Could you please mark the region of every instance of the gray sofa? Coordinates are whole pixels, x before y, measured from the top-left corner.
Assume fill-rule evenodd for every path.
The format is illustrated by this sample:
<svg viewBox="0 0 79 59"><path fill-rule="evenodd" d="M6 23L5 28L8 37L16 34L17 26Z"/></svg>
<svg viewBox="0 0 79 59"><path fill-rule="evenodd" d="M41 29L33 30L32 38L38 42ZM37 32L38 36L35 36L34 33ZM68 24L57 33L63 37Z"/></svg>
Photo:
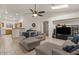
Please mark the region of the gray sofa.
<svg viewBox="0 0 79 59"><path fill-rule="evenodd" d="M36 39L35 37L30 37L26 39L25 39L20 42L20 45L26 49L28 51L32 50L33 49L39 45L40 45L40 39Z"/></svg>
<svg viewBox="0 0 79 59"><path fill-rule="evenodd" d="M35 37L31 37L25 38L27 37L23 36L23 40L21 40L20 45L25 48L25 49L29 51L33 49L39 45L40 45L40 41L45 40L46 39L46 35L43 33L39 32L38 35L33 36Z"/></svg>
<svg viewBox="0 0 79 59"><path fill-rule="evenodd" d="M79 54L79 49L76 50L70 53L63 50L64 49L61 49L67 45L77 45L69 40L68 40L61 46L59 46L55 44L51 43L47 42L49 43L45 43L35 48L36 54L39 55L72 55Z"/></svg>

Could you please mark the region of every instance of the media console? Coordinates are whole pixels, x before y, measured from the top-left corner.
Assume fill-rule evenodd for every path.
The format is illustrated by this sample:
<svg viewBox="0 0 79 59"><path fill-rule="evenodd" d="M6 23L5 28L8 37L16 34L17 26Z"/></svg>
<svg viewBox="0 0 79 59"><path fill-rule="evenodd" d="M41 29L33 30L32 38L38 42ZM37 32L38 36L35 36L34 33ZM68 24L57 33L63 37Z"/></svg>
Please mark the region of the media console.
<svg viewBox="0 0 79 59"><path fill-rule="evenodd" d="M67 40L67 38L71 35L68 35L58 34L57 33L56 38L59 39Z"/></svg>
<svg viewBox="0 0 79 59"><path fill-rule="evenodd" d="M54 34L52 35L56 36L54 37L60 39L67 40L69 36L73 37L74 36L77 34L79 34L79 25L67 25L63 26L56 26L55 31L54 29Z"/></svg>

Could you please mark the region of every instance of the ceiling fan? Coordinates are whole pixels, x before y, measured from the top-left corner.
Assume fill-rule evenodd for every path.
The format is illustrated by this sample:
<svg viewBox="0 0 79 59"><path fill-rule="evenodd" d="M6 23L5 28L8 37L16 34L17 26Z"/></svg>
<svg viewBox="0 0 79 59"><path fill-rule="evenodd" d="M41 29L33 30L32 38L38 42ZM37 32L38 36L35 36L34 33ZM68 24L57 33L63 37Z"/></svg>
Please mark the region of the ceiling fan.
<svg viewBox="0 0 79 59"><path fill-rule="evenodd" d="M44 11L37 11L36 7L36 3L34 6L34 9L29 9L32 13L32 17L41 16L42 18L43 15L41 14L46 12ZM27 13L26 12L26 14L27 14Z"/></svg>

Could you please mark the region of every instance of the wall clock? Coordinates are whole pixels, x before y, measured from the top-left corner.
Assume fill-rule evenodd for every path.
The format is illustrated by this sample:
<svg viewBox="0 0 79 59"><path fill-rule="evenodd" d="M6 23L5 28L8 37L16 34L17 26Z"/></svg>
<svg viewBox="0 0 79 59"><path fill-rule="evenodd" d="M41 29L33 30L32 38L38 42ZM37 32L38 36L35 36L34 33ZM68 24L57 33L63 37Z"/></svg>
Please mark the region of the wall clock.
<svg viewBox="0 0 79 59"><path fill-rule="evenodd" d="M32 27L36 27L36 24L34 23L32 23Z"/></svg>

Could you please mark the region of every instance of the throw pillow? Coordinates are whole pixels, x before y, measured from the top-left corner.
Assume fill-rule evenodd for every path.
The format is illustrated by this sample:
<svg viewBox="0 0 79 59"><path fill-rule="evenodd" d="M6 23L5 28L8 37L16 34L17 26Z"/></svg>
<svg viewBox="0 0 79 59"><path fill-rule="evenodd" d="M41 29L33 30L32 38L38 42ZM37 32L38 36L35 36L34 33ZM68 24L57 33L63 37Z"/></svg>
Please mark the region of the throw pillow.
<svg viewBox="0 0 79 59"><path fill-rule="evenodd" d="M77 44L78 44L79 39L79 35L75 35L71 41Z"/></svg>
<svg viewBox="0 0 79 59"><path fill-rule="evenodd" d="M70 52L70 53L78 49L79 49L79 45L75 45L77 46L67 46L62 49L66 51L66 52Z"/></svg>

